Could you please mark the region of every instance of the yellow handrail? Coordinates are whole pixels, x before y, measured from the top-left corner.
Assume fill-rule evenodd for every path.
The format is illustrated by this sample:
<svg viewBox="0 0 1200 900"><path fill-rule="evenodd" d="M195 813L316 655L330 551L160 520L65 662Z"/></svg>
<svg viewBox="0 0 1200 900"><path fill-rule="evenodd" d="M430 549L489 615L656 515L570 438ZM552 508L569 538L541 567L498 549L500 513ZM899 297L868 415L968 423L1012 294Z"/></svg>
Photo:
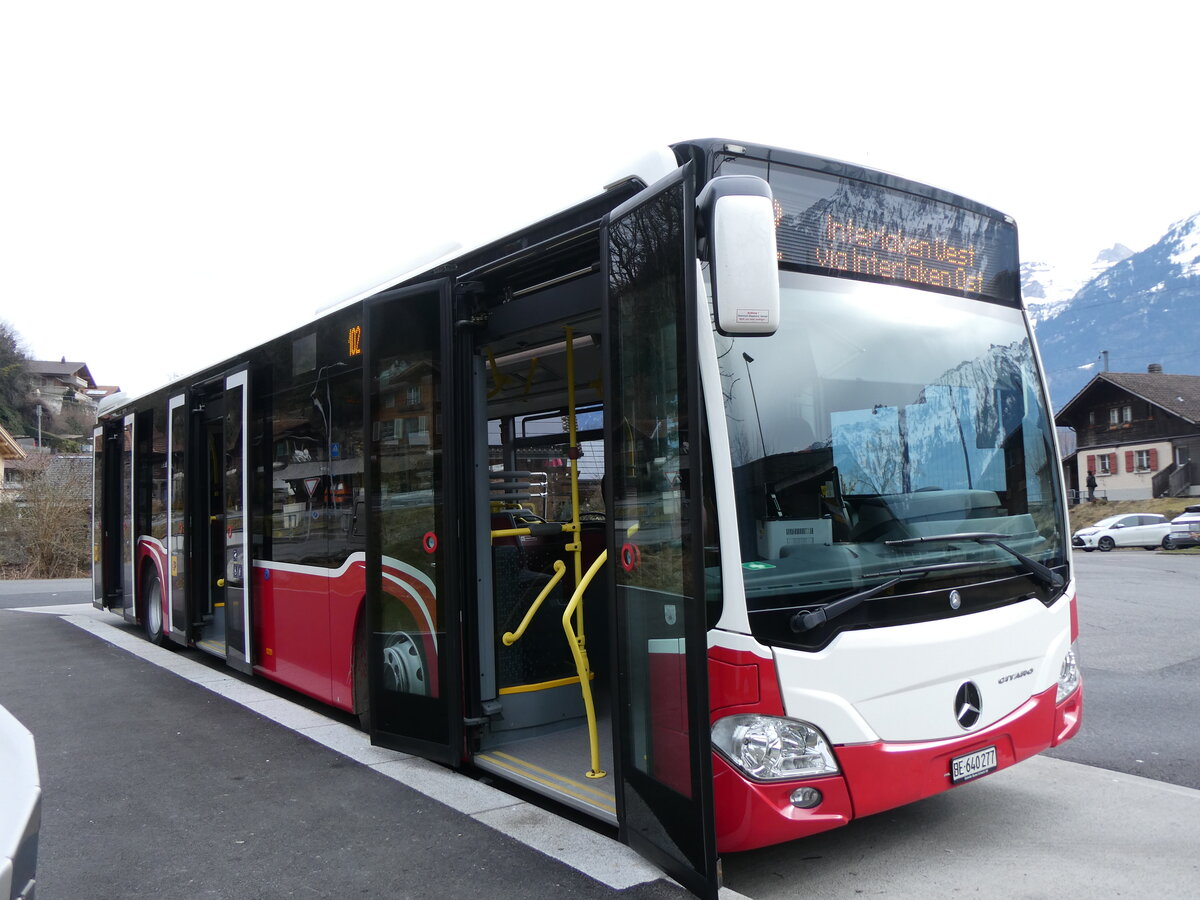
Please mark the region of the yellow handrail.
<svg viewBox="0 0 1200 900"><path fill-rule="evenodd" d="M545 599L562 578L566 570L566 565L560 560L556 560L553 565L554 574L531 605L516 632L506 632L502 637L502 641L505 646L511 646L522 637L540 606Z"/></svg>
<svg viewBox="0 0 1200 900"><path fill-rule="evenodd" d="M596 779L605 777L607 773L600 768L599 741L595 709L590 686L589 667L583 634L576 635L571 620L577 609L581 609L583 594L607 558L607 550L600 553L581 580L562 615L562 624L574 657L584 701L588 724L591 758L591 770L586 773L586 777Z"/></svg>

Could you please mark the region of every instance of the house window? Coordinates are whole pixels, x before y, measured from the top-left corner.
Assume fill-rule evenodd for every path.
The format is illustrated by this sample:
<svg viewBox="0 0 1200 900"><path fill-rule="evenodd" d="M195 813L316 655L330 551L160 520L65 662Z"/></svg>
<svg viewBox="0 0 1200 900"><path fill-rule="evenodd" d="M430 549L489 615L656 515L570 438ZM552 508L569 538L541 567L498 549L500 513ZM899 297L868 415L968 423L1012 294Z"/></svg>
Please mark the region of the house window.
<svg viewBox="0 0 1200 900"><path fill-rule="evenodd" d="M1098 468L1097 466L1097 473L1101 475L1107 475L1111 474L1110 461L1111 457L1107 454L1102 454L1097 457Z"/></svg>
<svg viewBox="0 0 1200 900"><path fill-rule="evenodd" d="M1096 424L1096 414L1095 410L1091 410L1088 414L1088 425L1093 426Z"/></svg>
<svg viewBox="0 0 1200 900"><path fill-rule="evenodd" d="M409 386L407 390L407 402L409 406L419 406L421 402L421 389L419 385L414 386Z"/></svg>
<svg viewBox="0 0 1200 900"><path fill-rule="evenodd" d="M1137 450L1135 453L1135 468L1139 471L1144 471L1150 469L1150 450Z"/></svg>
<svg viewBox="0 0 1200 900"><path fill-rule="evenodd" d="M1120 421L1120 410L1115 407L1109 409L1109 425L1117 425Z"/></svg>
<svg viewBox="0 0 1200 900"><path fill-rule="evenodd" d="M1122 420L1124 423L1128 423L1132 422L1132 405L1127 405L1122 408Z"/></svg>

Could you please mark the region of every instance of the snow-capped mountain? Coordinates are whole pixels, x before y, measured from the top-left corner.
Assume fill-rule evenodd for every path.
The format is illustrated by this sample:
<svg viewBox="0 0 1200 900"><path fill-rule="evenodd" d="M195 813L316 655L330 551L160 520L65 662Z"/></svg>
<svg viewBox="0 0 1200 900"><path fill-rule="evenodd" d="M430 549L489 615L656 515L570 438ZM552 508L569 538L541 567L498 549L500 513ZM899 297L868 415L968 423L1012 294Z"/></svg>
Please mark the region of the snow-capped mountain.
<svg viewBox="0 0 1200 900"><path fill-rule="evenodd" d="M1073 264L1053 266L1040 262L1023 263L1020 270L1022 295L1035 325L1060 313L1083 286L1115 264L1129 258L1134 252L1127 247L1119 243L1102 252L1089 264L1083 265Z"/></svg>
<svg viewBox="0 0 1200 900"><path fill-rule="evenodd" d="M1109 370L1123 372L1145 372L1150 364L1161 364L1166 372L1200 375L1200 213L1174 224L1158 242L1111 265L1085 283L1068 301L1059 304L1053 314L1038 316L1037 337L1050 384L1053 408L1062 408L1103 366L1102 356L1107 350ZM1036 307L1038 298L1027 296L1026 302Z"/></svg>

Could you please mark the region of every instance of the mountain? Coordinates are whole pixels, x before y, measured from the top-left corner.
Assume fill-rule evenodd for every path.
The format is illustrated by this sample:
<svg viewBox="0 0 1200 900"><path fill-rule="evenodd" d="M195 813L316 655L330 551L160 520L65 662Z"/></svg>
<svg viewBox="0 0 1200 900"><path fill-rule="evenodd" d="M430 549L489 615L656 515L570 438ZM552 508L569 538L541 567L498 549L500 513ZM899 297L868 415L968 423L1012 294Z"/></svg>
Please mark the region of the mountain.
<svg viewBox="0 0 1200 900"><path fill-rule="evenodd" d="M1200 374L1200 213L1174 224L1160 240L1145 250L1124 257L1088 280L1065 302L1054 292L1053 284L1069 289L1069 278L1050 271L1045 283L1039 280L1040 271L1030 267L1029 282L1035 294L1026 300L1033 311L1042 306L1045 310L1031 314L1036 326L1038 342L1049 381L1053 408L1060 409L1099 371L1103 371L1103 354L1107 351L1110 371L1145 372L1150 364L1161 364L1166 372ZM1117 245L1106 253L1120 254L1125 249Z"/></svg>
<svg viewBox="0 0 1200 900"><path fill-rule="evenodd" d="M1020 269L1022 295L1035 325L1060 313L1084 285L1103 273L1113 265L1132 256L1134 251L1119 243L1101 253L1088 265L1056 266L1038 262L1023 263Z"/></svg>

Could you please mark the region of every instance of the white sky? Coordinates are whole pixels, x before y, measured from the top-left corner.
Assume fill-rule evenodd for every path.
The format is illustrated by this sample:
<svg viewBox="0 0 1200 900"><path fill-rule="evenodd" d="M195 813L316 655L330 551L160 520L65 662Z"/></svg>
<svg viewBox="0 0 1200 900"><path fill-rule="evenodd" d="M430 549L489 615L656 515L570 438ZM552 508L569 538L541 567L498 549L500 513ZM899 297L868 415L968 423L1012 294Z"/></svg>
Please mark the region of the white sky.
<svg viewBox="0 0 1200 900"><path fill-rule="evenodd" d="M1117 241L1142 250L1180 219L1200 211L1194 46L1200 14L1191 3L965 2L881 3L741 2L443 3L369 2L227 2L10 2L0 5L0 316L18 331L34 358L84 360L97 380L140 394L310 319L315 309L381 281L429 248L453 239L468 244L578 200L652 145L696 137L725 137L829 155L929 182L995 206L1018 219L1024 259L1072 266Z"/></svg>

